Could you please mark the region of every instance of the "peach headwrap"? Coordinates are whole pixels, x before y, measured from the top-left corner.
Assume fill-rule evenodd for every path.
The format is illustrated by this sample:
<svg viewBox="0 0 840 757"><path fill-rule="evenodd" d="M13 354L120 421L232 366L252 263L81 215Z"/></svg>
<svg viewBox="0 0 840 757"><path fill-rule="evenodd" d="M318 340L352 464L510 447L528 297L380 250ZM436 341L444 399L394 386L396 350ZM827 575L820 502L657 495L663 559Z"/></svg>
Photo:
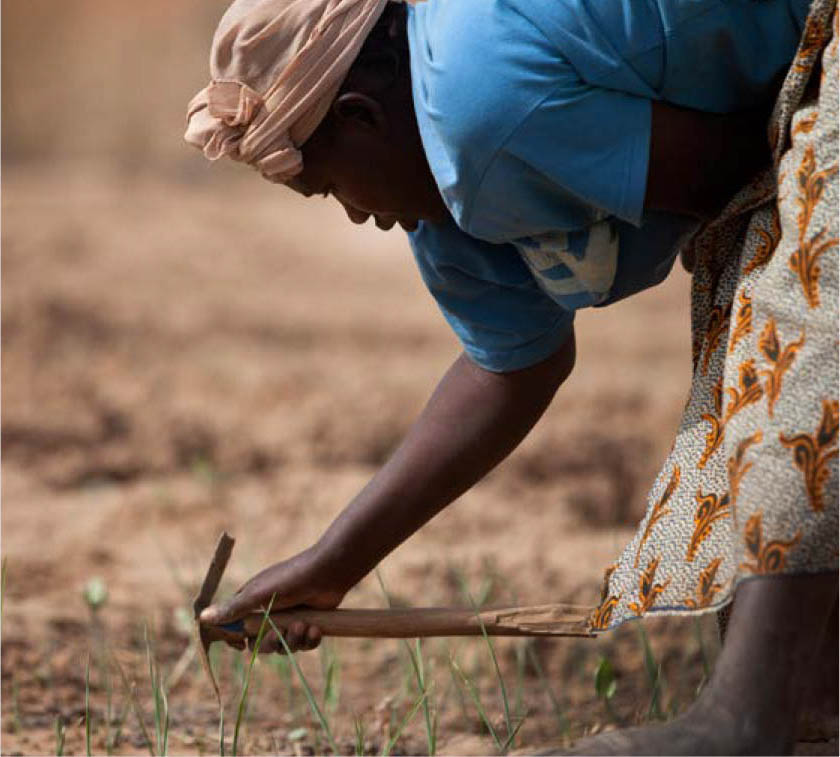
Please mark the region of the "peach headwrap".
<svg viewBox="0 0 840 757"><path fill-rule="evenodd" d="M210 59L211 81L188 105L186 141L201 149L210 161L226 156L251 165L270 181L284 183L302 170L300 147L311 135L326 114L362 45L390 0L235 0L222 17L213 39Z"/></svg>

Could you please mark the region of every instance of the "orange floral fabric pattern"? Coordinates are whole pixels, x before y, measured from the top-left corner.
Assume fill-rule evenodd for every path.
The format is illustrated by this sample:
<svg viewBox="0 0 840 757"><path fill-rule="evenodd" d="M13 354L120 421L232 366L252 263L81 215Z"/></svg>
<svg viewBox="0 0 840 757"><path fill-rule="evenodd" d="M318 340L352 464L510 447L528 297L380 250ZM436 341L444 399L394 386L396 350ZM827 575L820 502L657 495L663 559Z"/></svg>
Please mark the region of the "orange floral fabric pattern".
<svg viewBox="0 0 840 757"><path fill-rule="evenodd" d="M829 463L838 456L838 401L823 400L823 416L815 434L802 433L790 436L779 434L780 442L793 451L795 465L802 471L810 505L815 512L822 512L825 508L824 487L829 478Z"/></svg>
<svg viewBox="0 0 840 757"><path fill-rule="evenodd" d="M782 87L768 130L775 163L735 196L720 216L703 227L689 243L688 256L695 260L692 288L692 385L673 446L649 494L647 511L634 538L606 574L601 597L589 620L592 630L605 631L629 619L652 613L695 613L722 609L730 603L740 581L755 575L836 571L838 567L838 441L840 410L838 399L838 78L837 43L828 44L835 30L836 0L814 0L800 48ZM817 62L823 67L818 94L806 87Z"/></svg>

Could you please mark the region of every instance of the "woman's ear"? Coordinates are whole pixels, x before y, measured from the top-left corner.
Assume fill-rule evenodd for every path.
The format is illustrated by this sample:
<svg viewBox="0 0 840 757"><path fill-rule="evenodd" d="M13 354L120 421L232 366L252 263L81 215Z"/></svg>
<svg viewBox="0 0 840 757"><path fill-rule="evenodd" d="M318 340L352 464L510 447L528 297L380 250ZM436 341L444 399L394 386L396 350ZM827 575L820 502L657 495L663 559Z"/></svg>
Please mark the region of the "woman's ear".
<svg viewBox="0 0 840 757"><path fill-rule="evenodd" d="M359 122L376 131L382 136L387 136L389 130L387 117L380 103L369 96L359 92L348 92L339 96L332 105L332 112L339 122Z"/></svg>

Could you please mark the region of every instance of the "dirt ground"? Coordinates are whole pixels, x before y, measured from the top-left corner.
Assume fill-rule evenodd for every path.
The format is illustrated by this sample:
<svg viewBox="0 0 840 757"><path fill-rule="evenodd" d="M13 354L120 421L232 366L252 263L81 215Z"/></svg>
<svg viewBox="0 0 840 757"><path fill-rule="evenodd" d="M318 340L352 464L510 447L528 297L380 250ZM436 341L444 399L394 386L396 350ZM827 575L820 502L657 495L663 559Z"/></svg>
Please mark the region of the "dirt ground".
<svg viewBox="0 0 840 757"><path fill-rule="evenodd" d="M147 753L143 727L155 741L145 627L168 688L170 754L217 753L218 714L212 692L190 650L189 604L222 529L238 539L222 595L268 564L308 546L392 451L459 348L419 278L403 234L352 226L329 200L302 200L236 166L208 166L180 143L185 103L205 78L209 35L226 1L29 0L3 6L2 367L2 554L7 571L2 608L2 754L57 753L56 723L64 724L65 754L85 754L86 708L94 753ZM662 286L618 305L578 317L578 365L543 420L512 458L383 562L379 572L392 595L410 605L465 605L460 579L489 604L596 601L603 569L622 548L643 512L644 495L669 447L689 385L688 276L678 269ZM659 703L656 706L639 626L629 625L598 640L498 641L496 647L515 722L525 717L511 748L522 753L562 743L585 732L677 713L692 701L717 651L715 621L708 617L647 621ZM339 640L298 658L325 710L341 752L353 752L357 723L367 752L379 752L419 696L406 651L401 643ZM496 748L450 659L473 681L494 728L504 732L501 689L483 640L432 640L423 645L439 754L495 754ZM277 657L257 664L238 753L312 754L327 747L289 664ZM225 698L229 754L243 672L243 656L218 647L214 655ZM395 743L395 753L422 754L429 749L421 710ZM346 607L382 607L385 600L374 576L348 594ZM616 693L608 708L595 692L595 672L604 657L616 668ZM82 598L85 585L99 577L108 597L95 614ZM837 742L800 747L800 753L836 753ZM89 706L84 704L89 659Z"/></svg>

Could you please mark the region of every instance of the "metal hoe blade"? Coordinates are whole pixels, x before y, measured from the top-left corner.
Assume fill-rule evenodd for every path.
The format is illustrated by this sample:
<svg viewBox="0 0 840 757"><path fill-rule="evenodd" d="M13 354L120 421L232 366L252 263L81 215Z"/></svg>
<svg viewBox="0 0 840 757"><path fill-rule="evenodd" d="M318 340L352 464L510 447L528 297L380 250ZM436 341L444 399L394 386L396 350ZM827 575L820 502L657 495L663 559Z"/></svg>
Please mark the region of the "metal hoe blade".
<svg viewBox="0 0 840 757"><path fill-rule="evenodd" d="M199 620L201 612L211 604L231 555L235 540L224 531L220 537L213 557L198 594L193 603L197 649L204 668L212 684L221 711L222 706L221 693L212 671L209 660L208 651L210 643L218 637L211 633Z"/></svg>

